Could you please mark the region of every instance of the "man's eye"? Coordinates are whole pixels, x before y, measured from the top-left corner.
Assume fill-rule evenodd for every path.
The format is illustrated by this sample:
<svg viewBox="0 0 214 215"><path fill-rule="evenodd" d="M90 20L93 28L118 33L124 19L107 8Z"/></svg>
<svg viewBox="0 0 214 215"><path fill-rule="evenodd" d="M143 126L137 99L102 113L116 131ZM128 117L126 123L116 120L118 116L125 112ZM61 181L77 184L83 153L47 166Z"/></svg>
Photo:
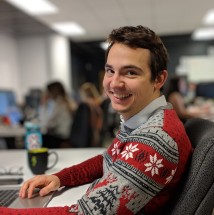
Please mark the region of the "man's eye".
<svg viewBox="0 0 214 215"><path fill-rule="evenodd" d="M134 71L129 71L128 70L127 75L132 76L136 75L138 74Z"/></svg>
<svg viewBox="0 0 214 215"><path fill-rule="evenodd" d="M105 72L108 74L113 74L114 72L114 71L110 69L106 69Z"/></svg>

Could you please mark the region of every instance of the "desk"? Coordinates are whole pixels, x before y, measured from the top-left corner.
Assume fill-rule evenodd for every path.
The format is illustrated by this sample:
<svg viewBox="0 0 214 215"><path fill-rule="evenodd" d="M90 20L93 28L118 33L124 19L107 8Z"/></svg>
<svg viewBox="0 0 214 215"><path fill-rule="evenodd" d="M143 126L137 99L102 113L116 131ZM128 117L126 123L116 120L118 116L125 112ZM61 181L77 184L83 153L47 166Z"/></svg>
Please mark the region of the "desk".
<svg viewBox="0 0 214 215"><path fill-rule="evenodd" d="M24 148L23 138L25 134L25 128L22 126L6 126L0 125L0 138L4 140L5 146L2 147L4 148L13 149L20 148Z"/></svg>
<svg viewBox="0 0 214 215"><path fill-rule="evenodd" d="M24 136L25 132L25 131L24 127L18 126L19 127L5 126L0 125L0 137L19 137Z"/></svg>
<svg viewBox="0 0 214 215"><path fill-rule="evenodd" d="M209 120L214 122L214 103L209 101L207 102L202 103L204 104L196 104L198 103L188 106L187 109L190 113L196 113L194 114L198 113L198 118L201 118Z"/></svg>
<svg viewBox="0 0 214 215"><path fill-rule="evenodd" d="M72 148L68 149L50 149L49 151L56 150L59 156L59 160L55 167L45 173L49 174L52 174L59 171L64 168L73 165L77 164L85 160L102 153L107 149L103 148L87 148L75 149ZM23 167L24 177L24 180L26 180L32 177L33 177L33 175L28 167L27 160L27 155L25 150L20 149L18 150L0 150L0 166L2 166L8 169L12 167L24 166ZM55 206L62 206L74 204L83 195L87 189L89 185L85 185L74 188L68 189L64 189L58 192L62 195L58 195L53 198L48 205L48 207ZM51 163L51 158L50 161Z"/></svg>

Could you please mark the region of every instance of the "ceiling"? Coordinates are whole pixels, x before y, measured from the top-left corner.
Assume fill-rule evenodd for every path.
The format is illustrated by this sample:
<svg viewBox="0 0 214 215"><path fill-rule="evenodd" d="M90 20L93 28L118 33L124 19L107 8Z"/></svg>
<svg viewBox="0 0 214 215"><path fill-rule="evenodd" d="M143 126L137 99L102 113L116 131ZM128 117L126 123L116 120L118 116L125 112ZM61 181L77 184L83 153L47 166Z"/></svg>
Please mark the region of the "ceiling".
<svg viewBox="0 0 214 215"><path fill-rule="evenodd" d="M49 27L53 22L70 21L76 22L86 30L86 34L82 36L72 37L71 40L75 42L80 42L104 40L113 28L115 28L126 25L140 25L148 26L162 36L171 35L186 34L190 33L202 25L202 19L208 10L214 7L214 0L208 0L199 1L193 0L181 0L177 1L173 0L48 0L60 9L58 14L47 15L32 17L18 10L14 7L10 5L4 0L0 0L0 31L11 31L17 34L23 34L48 33L53 31Z"/></svg>
<svg viewBox="0 0 214 215"><path fill-rule="evenodd" d="M54 31L47 26L36 19L30 16L14 7L3 0L0 0L0 32L7 33L12 33L15 35L19 36L33 34L44 34L49 33Z"/></svg>

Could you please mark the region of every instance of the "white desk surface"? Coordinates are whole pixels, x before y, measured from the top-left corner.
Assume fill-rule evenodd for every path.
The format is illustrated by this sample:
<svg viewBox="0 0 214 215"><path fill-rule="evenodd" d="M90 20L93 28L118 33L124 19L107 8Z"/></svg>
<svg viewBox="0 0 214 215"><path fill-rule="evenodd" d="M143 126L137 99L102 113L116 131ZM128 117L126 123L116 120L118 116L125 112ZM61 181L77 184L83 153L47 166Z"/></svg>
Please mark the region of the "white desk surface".
<svg viewBox="0 0 214 215"><path fill-rule="evenodd" d="M49 152L53 150L57 152L59 156L59 160L55 167L45 173L47 174L51 174L59 171L64 168L72 165L77 164L85 160L104 152L105 148L87 148L75 149L71 148L67 149L49 149ZM4 168L8 169L12 167L18 167L23 166L24 180L30 179L33 175L28 167L27 160L27 154L25 150L17 149L19 150L0 150L0 167L4 167ZM48 207L55 206L63 206L68 205L75 204L78 199L84 194L87 189L89 185L84 185L79 187L67 189L67 188L60 191L56 193L54 197L48 205ZM51 156L50 158L50 165L51 163Z"/></svg>
<svg viewBox="0 0 214 215"><path fill-rule="evenodd" d="M24 127L20 126L15 127L9 126L4 126L0 125L0 137L15 137L24 136L25 132L25 131Z"/></svg>

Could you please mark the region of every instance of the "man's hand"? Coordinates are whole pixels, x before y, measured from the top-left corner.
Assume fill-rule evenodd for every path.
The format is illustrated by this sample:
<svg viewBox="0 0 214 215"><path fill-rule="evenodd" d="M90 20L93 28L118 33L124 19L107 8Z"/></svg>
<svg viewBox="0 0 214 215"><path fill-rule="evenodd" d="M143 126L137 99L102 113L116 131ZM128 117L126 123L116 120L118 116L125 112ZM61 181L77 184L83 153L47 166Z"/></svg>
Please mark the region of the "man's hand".
<svg viewBox="0 0 214 215"><path fill-rule="evenodd" d="M40 188L39 195L42 196L46 195L52 191L53 191L57 190L60 186L60 181L58 177L54 175L38 175L24 182L20 190L19 195L20 197L25 198L31 198L33 195L35 188Z"/></svg>

